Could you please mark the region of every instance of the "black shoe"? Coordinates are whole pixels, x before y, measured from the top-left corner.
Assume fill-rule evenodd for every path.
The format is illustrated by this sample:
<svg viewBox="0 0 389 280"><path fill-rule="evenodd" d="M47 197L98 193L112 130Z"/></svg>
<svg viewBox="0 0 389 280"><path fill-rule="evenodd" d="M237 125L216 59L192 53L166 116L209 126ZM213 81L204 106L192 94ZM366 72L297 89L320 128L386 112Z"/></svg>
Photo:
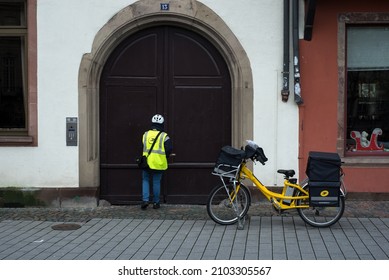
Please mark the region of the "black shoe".
<svg viewBox="0 0 389 280"><path fill-rule="evenodd" d="M153 205L153 209L159 209L160 207L160 203L154 203Z"/></svg>
<svg viewBox="0 0 389 280"><path fill-rule="evenodd" d="M142 210L146 210L147 206L148 208L149 203L147 202L142 202L141 207Z"/></svg>

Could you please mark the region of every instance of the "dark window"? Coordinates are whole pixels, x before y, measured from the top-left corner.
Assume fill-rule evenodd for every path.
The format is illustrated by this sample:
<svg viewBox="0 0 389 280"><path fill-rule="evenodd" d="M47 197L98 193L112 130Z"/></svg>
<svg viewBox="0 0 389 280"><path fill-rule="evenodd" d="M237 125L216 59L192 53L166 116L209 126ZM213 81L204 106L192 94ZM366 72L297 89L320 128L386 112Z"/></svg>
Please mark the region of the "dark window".
<svg viewBox="0 0 389 280"><path fill-rule="evenodd" d="M8 132L27 132L26 104L27 98L26 75L27 71L26 66L27 62L26 43L27 34L25 10L25 5L24 1L11 2L13 3L0 2L0 132L4 134Z"/></svg>
<svg viewBox="0 0 389 280"><path fill-rule="evenodd" d="M389 57L388 53L389 45L389 26L379 26L351 26L347 27L347 58L346 62L347 68L347 120L346 151L360 155L367 154L371 155L374 151L377 155L389 153Z"/></svg>

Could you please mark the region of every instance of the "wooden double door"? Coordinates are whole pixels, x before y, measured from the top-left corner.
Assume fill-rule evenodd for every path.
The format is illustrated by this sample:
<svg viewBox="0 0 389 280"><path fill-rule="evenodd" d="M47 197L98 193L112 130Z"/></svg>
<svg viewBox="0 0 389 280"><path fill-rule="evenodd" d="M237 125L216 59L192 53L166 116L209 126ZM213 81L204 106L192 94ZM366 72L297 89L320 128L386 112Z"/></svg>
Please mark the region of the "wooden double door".
<svg viewBox="0 0 389 280"><path fill-rule="evenodd" d="M100 81L99 113L100 125L100 197L109 201L113 204L129 204L141 201L141 171L137 167L135 160L142 152L142 133L150 128L152 115L159 113L165 117L165 130L173 141L175 157L169 158L169 169L164 173L161 189L161 201L171 203L202 204L206 202L207 196L212 187L221 181L210 173L222 145L231 145L231 83L228 68L223 58L215 47L206 39L193 31L171 26L159 26L142 30L128 37L117 46L105 64Z"/></svg>

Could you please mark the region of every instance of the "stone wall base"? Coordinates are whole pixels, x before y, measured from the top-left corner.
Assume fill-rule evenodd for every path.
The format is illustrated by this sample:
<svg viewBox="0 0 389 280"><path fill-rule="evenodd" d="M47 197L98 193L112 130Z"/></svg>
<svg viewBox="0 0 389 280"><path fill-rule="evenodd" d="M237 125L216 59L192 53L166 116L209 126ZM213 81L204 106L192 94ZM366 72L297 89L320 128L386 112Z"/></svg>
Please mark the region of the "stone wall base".
<svg viewBox="0 0 389 280"><path fill-rule="evenodd" d="M98 206L98 199L99 195L98 188L45 188L39 189L31 188L27 189L23 188L9 187L11 188L0 188L0 207L55 207L59 208L72 207L82 207L86 208Z"/></svg>
<svg viewBox="0 0 389 280"><path fill-rule="evenodd" d="M67 208L91 208L99 206L110 205L109 203L99 199L99 188L94 187L72 188L55 188L27 189L11 187L9 188L0 188L0 207L14 208L17 207L44 207ZM354 192L347 194L347 200L389 201L389 193L368 193ZM249 187L252 197L252 202L254 203L264 201L266 202L266 198L257 190L253 187ZM280 187L269 187L269 189L276 192L280 192Z"/></svg>

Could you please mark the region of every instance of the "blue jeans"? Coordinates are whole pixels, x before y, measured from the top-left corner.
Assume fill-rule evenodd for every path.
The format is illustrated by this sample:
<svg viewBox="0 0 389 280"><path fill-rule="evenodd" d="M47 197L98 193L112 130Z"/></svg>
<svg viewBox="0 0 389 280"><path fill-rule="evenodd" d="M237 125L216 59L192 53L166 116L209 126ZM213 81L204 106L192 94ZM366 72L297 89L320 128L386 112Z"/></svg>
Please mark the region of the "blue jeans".
<svg viewBox="0 0 389 280"><path fill-rule="evenodd" d="M160 201L160 192L161 180L163 171L147 170L143 170L142 173L142 199L145 203L150 201L150 182L152 182L153 196L153 202L155 203L159 203Z"/></svg>

